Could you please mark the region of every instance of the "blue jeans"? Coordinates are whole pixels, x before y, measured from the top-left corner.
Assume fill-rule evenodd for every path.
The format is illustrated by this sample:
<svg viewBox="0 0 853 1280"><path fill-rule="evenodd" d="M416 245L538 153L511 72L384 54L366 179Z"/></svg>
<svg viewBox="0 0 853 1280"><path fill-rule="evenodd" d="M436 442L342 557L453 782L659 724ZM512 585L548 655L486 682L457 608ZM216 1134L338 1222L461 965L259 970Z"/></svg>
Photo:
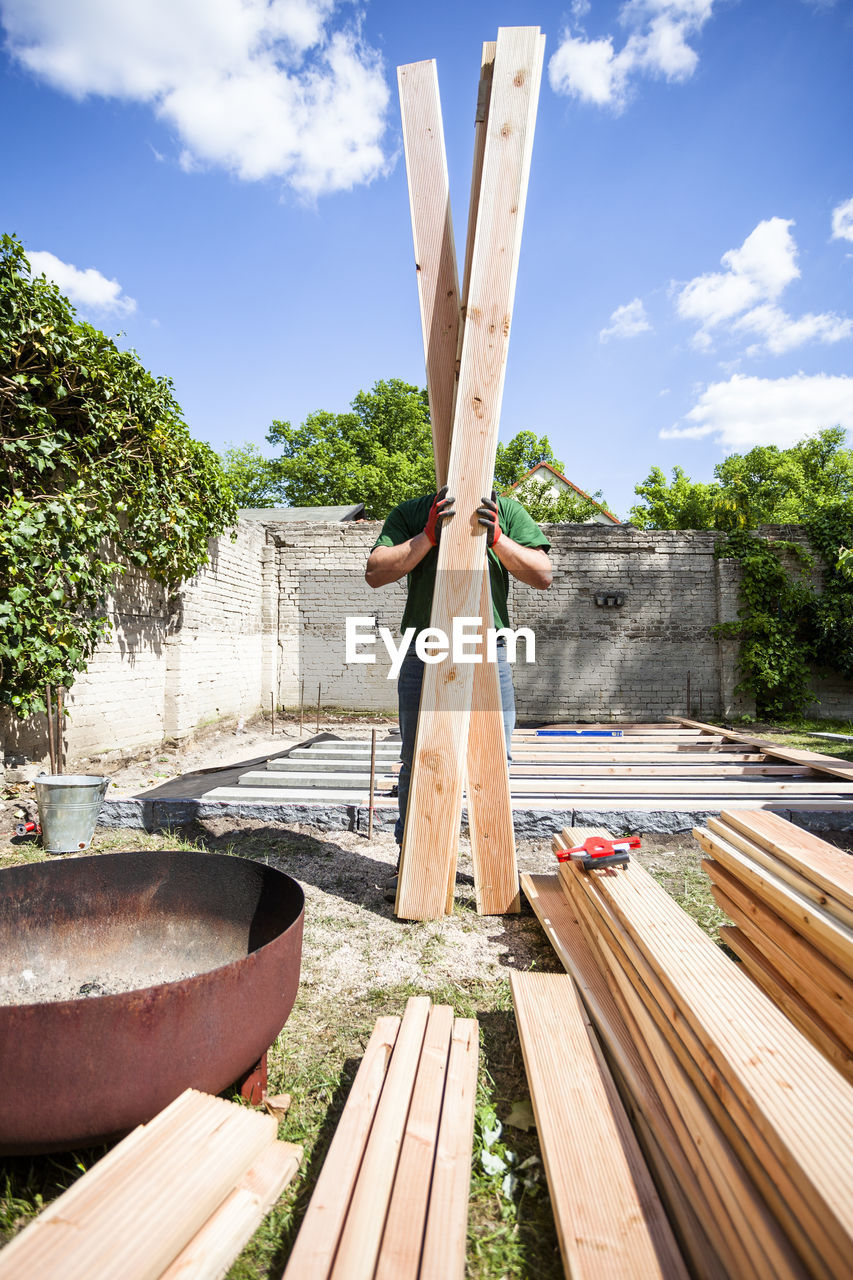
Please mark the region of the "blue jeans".
<svg viewBox="0 0 853 1280"><path fill-rule="evenodd" d="M416 731L424 669L424 664L411 647L404 658L398 678L398 705L401 740L401 766L398 782L398 802L399 814L394 831L395 839L398 845L402 844L415 742ZM511 739L516 716L512 669L507 659L506 645L498 643L497 651L504 730L507 759L511 761Z"/></svg>

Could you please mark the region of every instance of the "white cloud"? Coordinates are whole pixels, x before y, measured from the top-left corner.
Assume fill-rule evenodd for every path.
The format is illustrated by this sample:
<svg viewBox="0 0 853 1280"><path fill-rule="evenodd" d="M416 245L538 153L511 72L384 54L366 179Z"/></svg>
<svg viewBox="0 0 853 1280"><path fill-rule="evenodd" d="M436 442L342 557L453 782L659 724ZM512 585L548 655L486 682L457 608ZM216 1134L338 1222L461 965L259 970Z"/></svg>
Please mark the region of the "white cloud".
<svg viewBox="0 0 853 1280"><path fill-rule="evenodd" d="M843 239L853 242L853 197L834 207L832 214L832 239Z"/></svg>
<svg viewBox="0 0 853 1280"><path fill-rule="evenodd" d="M737 451L757 445L775 444L780 447L788 447L806 435L814 435L825 427L839 425L853 431L853 377L797 374L776 380L735 374L729 381L708 385L683 421L686 425L677 425L659 432L661 438L698 438L713 436L728 450Z"/></svg>
<svg viewBox="0 0 853 1280"><path fill-rule="evenodd" d="M304 196L312 197L369 181L386 169L382 146L389 95L379 54L365 45L354 27L333 27L340 0L145 0L74 0L0 0L10 51L39 78L79 99L91 94L147 103L176 133L183 148L183 167L218 165L248 181L280 176Z"/></svg>
<svg viewBox="0 0 853 1280"><path fill-rule="evenodd" d="M610 324L600 331L599 338L601 342L605 342L611 338L628 338L633 337L643 332L650 331L652 327L641 299L636 297L630 302L615 309L610 317Z"/></svg>
<svg viewBox="0 0 853 1280"><path fill-rule="evenodd" d="M82 308L128 315L136 310L136 301L124 294L118 281L108 279L95 268L79 269L72 264L65 263L49 251L28 251L27 255L33 276L43 275L56 284L71 301Z"/></svg>
<svg viewBox="0 0 853 1280"><path fill-rule="evenodd" d="M793 221L775 217L759 223L739 248L726 252L720 259L725 271L701 275L681 286L674 286L676 311L681 319L698 324L691 343L697 350L707 352L713 347L713 331L727 325L732 334L754 334L762 339L747 349L747 355L753 356L762 352L782 354L810 341L833 343L853 335L853 321L833 313L808 313L795 319L777 305L777 300L788 285L800 276L797 260L797 247L791 232Z"/></svg>
<svg viewBox="0 0 853 1280"><path fill-rule="evenodd" d="M800 274L796 262L797 249L789 230L793 223L777 217L759 223L739 249L731 250L723 255L721 261L726 270L718 273L707 273L688 282L676 293L676 311L682 319L694 321L705 331L731 319L751 306L769 300L775 300L787 284Z"/></svg>
<svg viewBox="0 0 853 1280"><path fill-rule="evenodd" d="M736 321L733 327L736 331L755 333L764 340L748 348L746 354L752 356L765 350L772 354L783 354L811 340L831 344L850 337L853 332L853 320L830 313L807 313L795 320L774 304L765 304L752 309Z"/></svg>
<svg viewBox="0 0 853 1280"><path fill-rule="evenodd" d="M599 105L609 105L619 112L625 107L633 78L643 75L679 82L691 77L698 62L698 56L687 40L699 34L711 15L715 0L625 0L619 11L619 22L629 33L622 48L616 51L612 35L590 40L580 24L590 6L576 3L572 8L576 31L567 28L556 51L549 61L549 78L553 91Z"/></svg>

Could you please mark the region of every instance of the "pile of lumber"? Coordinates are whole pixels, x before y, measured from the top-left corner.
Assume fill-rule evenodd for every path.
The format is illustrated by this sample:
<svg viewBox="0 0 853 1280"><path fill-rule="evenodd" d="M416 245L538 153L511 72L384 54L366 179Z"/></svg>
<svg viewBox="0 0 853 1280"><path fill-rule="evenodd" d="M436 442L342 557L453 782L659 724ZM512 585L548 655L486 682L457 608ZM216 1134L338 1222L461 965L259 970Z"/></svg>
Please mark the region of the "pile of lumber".
<svg viewBox="0 0 853 1280"><path fill-rule="evenodd" d="M276 1141L277 1123L271 1116L189 1089L149 1123L133 1131L47 1208L0 1252L1 1280L158 1280L203 1280L223 1276L299 1168L303 1148Z"/></svg>
<svg viewBox="0 0 853 1280"><path fill-rule="evenodd" d="M734 963L633 859L627 867L585 872L575 863L560 863L559 876L523 876L522 886L577 986L596 1031L691 1272L700 1277L819 1277L830 1280L849 1273L853 1242L853 1088ZM574 828L554 837L555 851L572 847L589 833ZM598 1190L607 1176L590 1163L587 1185ZM542 1098L541 1072L529 1074L533 1099Z"/></svg>
<svg viewBox="0 0 853 1280"><path fill-rule="evenodd" d="M470 1176L478 1060L478 1025L475 1019L456 1019L450 1006L431 1006L428 996L409 999L403 1018L379 1017L364 1054L285 1271L286 1280L368 1280L402 1280L419 1277L441 1280L464 1277Z"/></svg>
<svg viewBox="0 0 853 1280"><path fill-rule="evenodd" d="M853 1070L853 857L770 812L725 811L693 833L708 857L704 862L716 901L735 925L720 930L725 943L738 955L747 973L852 1083Z"/></svg>

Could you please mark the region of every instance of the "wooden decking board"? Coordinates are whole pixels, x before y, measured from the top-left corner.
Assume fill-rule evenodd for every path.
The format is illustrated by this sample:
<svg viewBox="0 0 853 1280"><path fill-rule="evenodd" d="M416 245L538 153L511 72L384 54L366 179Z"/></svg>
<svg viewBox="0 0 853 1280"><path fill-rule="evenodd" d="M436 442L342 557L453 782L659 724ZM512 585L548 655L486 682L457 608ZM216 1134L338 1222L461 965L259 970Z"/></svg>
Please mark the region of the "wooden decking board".
<svg viewBox="0 0 853 1280"><path fill-rule="evenodd" d="M454 1019L451 1008L431 1005L428 997L412 997L402 1019L383 1018L378 1021L346 1103L285 1272L285 1280L321 1280L331 1276L352 1280L368 1276L377 1280L463 1280L478 1059L478 1025L475 1019Z"/></svg>
<svg viewBox="0 0 853 1280"><path fill-rule="evenodd" d="M580 877L568 874L560 875L577 908L586 936L596 947L615 998L633 1033L659 1098L702 1193L696 1203L704 1202L708 1211L702 1220L723 1263L723 1274L762 1280L767 1276L802 1277L804 1271L768 1213L766 1205L720 1123L720 1109L708 1106L715 1101L709 1089L696 1089L696 1079L671 1044L671 1013L664 993L594 888L598 877Z"/></svg>
<svg viewBox="0 0 853 1280"><path fill-rule="evenodd" d="M400 1019L396 1017L380 1017L377 1022L366 1048L317 1182L284 1274L285 1280L324 1280L330 1273L384 1084L390 1059L399 1033Z"/></svg>
<svg viewBox="0 0 853 1280"><path fill-rule="evenodd" d="M429 997L411 997L407 1003L376 1110L331 1272L332 1280L370 1280L374 1275L395 1176L413 1089L425 1035L430 1007ZM301 1273L294 1271L294 1277L301 1279Z"/></svg>
<svg viewBox="0 0 853 1280"><path fill-rule="evenodd" d="M668 1208L682 1250L698 1280L718 1280L722 1264L693 1206L702 1206L702 1217L708 1221L709 1199L697 1180L639 1052L644 1047L631 1019L628 1023L612 993L601 957L591 949L569 900L564 895L558 875L522 875L522 888L566 970L572 975L606 1052L608 1064L614 1075L624 1104L629 1107L633 1123ZM609 835L603 828L574 829L581 840L590 834ZM709 1223L712 1236L719 1233L720 1218L717 1214ZM733 1275L733 1261L725 1254L728 1272ZM558 847L566 847L558 836Z"/></svg>
<svg viewBox="0 0 853 1280"><path fill-rule="evenodd" d="M419 1271L437 1140L453 1026L453 1010L448 1006L433 1006L430 1012L416 1076L393 1188L393 1194L385 1225L375 1275L377 1280L416 1280Z"/></svg>
<svg viewBox="0 0 853 1280"><path fill-rule="evenodd" d="M225 1274L298 1170L302 1156L302 1147L274 1140L260 1154L234 1189L167 1269L161 1274L160 1280L217 1280Z"/></svg>
<svg viewBox="0 0 853 1280"><path fill-rule="evenodd" d="M593 762L558 762L550 763L512 762L509 780L585 778L674 778L685 780L696 778L743 778L755 780L766 778L814 778L813 772L790 766L771 766L759 764L712 764L689 762L678 764L613 764Z"/></svg>
<svg viewBox="0 0 853 1280"><path fill-rule="evenodd" d="M720 818L710 818L707 825L709 830L725 839L760 869L768 870L777 879L783 881L795 893L831 915L848 929L853 931L853 910L844 903L836 899L821 886L816 885L796 868L745 834L733 823L726 822L721 813ZM787 824L794 834L797 830L792 824Z"/></svg>
<svg viewBox="0 0 853 1280"><path fill-rule="evenodd" d="M449 183L436 63L432 59L398 67L397 73L419 302L427 376L427 384L437 488L446 483L455 391L460 299L449 190Z"/></svg>
<svg viewBox="0 0 853 1280"><path fill-rule="evenodd" d="M848 1047L840 1041L833 1031L816 1013L813 1005L792 986L756 944L752 937L736 926L721 926L720 938L739 958L745 971L778 1007L782 1009L796 1027L811 1041L848 1081L853 1082L853 1058ZM721 893L718 898L725 899Z"/></svg>
<svg viewBox="0 0 853 1280"><path fill-rule="evenodd" d="M478 503L491 487L520 242L543 54L539 28L502 28L498 37L454 421L448 479L460 513L442 530L431 622L449 632L451 618L475 615L481 604L482 570L485 554L485 532L473 516ZM444 663L426 667L398 884L397 915L414 919L437 918L445 913L450 870L457 848L473 678L472 665Z"/></svg>
<svg viewBox="0 0 853 1280"><path fill-rule="evenodd" d="M457 1018L454 1022L446 1080L445 1095L438 1135L419 1280L464 1280L465 1262L474 1119L479 1057L479 1031L477 1020Z"/></svg>
<svg viewBox="0 0 853 1280"><path fill-rule="evenodd" d="M743 834L761 843L777 857L849 909L853 910L853 856L835 848L812 833L795 827L774 815L760 814L751 820L740 814L729 815L725 810L720 817Z"/></svg>
<svg viewBox="0 0 853 1280"><path fill-rule="evenodd" d="M785 974L794 987L816 1004L825 1020L834 1025L839 1035L853 1048L853 981L795 929L769 908L724 867L712 859L704 859L702 865L712 882L712 890L726 913L736 912L729 917L746 932L767 955L768 959Z"/></svg>
<svg viewBox="0 0 853 1280"><path fill-rule="evenodd" d="M765 868L759 867L724 838L706 829L696 828L693 835L704 851L714 860L721 863L739 880L759 896L768 906L800 932L805 934L817 947L845 972L853 972L853 932L828 912L802 897L786 883Z"/></svg>
<svg viewBox="0 0 853 1280"><path fill-rule="evenodd" d="M397 68L431 420L437 487L446 483L450 456L457 362L462 333L461 317L467 281L460 301L450 205L449 187L436 64L433 60ZM483 914L500 914L519 910L518 880L509 783L506 767L499 677L496 665L483 663L475 668L472 686L471 724L468 738L466 782L477 910ZM477 124L469 222L473 241L484 140L483 122ZM489 576L483 567L480 611L486 627L493 625ZM490 86L495 47L484 45L481 90ZM455 883L455 859L448 868L447 911L451 910Z"/></svg>
<svg viewBox="0 0 853 1280"><path fill-rule="evenodd" d="M123 1280L154 1280L175 1260L275 1137L275 1120L189 1089L149 1123L130 1134L6 1246L0 1254L0 1275L6 1280L90 1280L94 1276L120 1275Z"/></svg>
<svg viewBox="0 0 853 1280"><path fill-rule="evenodd" d="M571 1276L619 1280L629 1277L679 1277L687 1274L657 1195L643 1164L632 1130L611 1081L603 1075L590 1042L590 1030L575 986L569 975L512 972L510 979L518 1026L566 1272ZM590 1163L595 1168L595 1184L607 1193L599 1194L589 1184Z"/></svg>
<svg viewBox="0 0 853 1280"><path fill-rule="evenodd" d="M853 1241L853 1204L849 1195L853 1141L853 1095L848 1084L743 975L719 969L732 964L653 880L634 863L616 876L595 875L597 886L621 925L665 987L679 1022L690 1018L708 1064L697 1058L698 1078L710 1083L722 1104L722 1113L753 1129L752 1140L740 1152L770 1205L796 1205L796 1245L815 1272L830 1278L846 1267Z"/></svg>

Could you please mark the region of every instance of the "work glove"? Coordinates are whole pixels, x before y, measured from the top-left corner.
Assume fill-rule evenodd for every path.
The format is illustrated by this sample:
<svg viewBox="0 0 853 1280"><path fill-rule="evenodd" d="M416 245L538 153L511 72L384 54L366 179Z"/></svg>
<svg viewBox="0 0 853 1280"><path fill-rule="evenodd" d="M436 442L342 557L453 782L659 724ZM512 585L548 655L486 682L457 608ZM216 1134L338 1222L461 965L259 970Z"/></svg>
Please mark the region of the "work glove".
<svg viewBox="0 0 853 1280"><path fill-rule="evenodd" d="M441 523L443 519L448 518L455 514L453 507L455 500L454 496L448 496L448 486L444 485L436 495L433 501L424 530L432 546L438 546L441 532Z"/></svg>
<svg viewBox="0 0 853 1280"><path fill-rule="evenodd" d="M478 523L486 528L487 534L487 543L490 548L496 545L501 535L498 506L494 489L490 499L483 497L481 506L477 508Z"/></svg>

